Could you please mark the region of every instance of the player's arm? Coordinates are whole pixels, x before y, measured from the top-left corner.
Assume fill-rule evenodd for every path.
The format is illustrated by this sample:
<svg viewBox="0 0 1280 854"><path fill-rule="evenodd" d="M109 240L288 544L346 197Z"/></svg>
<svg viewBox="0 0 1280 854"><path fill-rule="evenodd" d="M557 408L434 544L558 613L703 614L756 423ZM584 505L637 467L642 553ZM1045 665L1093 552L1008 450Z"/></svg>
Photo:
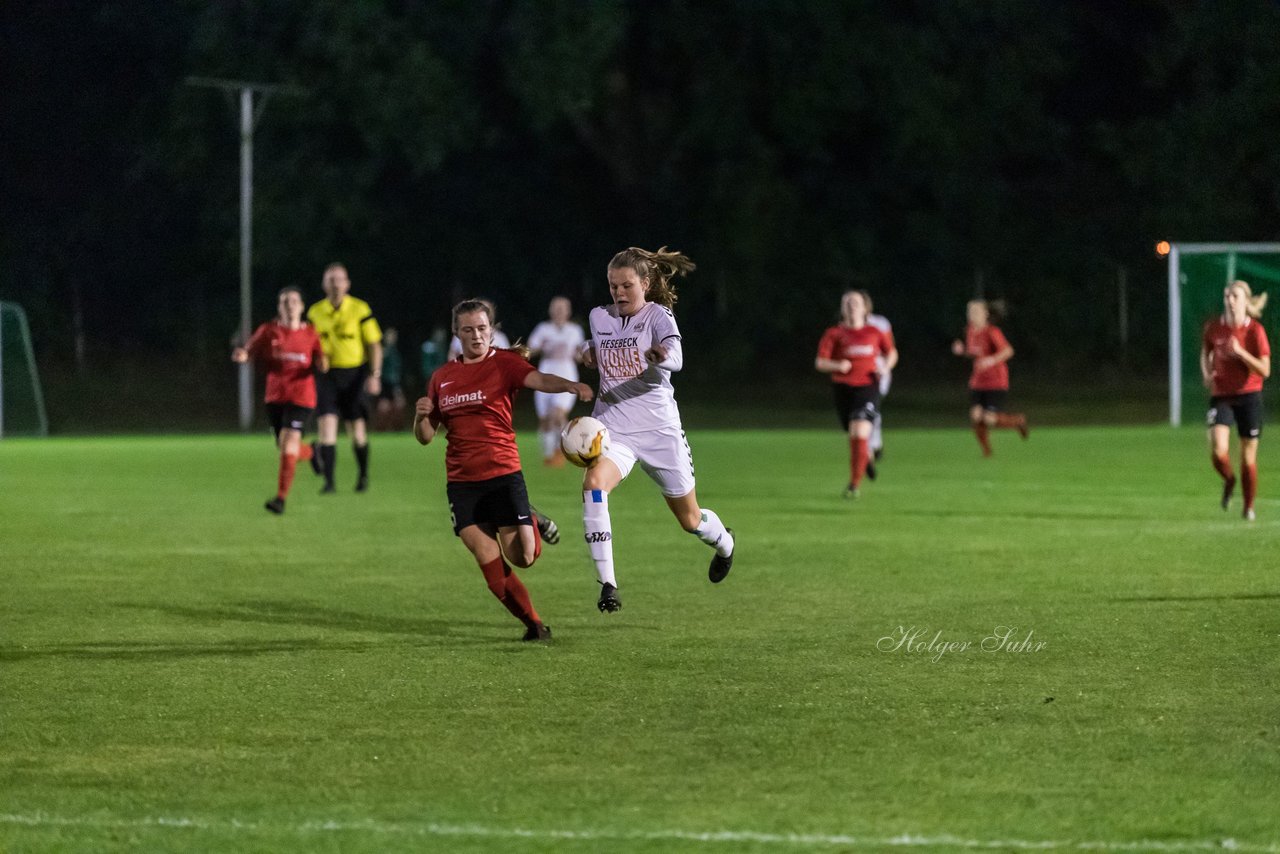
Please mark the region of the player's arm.
<svg viewBox="0 0 1280 854"><path fill-rule="evenodd" d="M896 346L891 346L888 352L885 356L885 371L892 371L898 363L899 357L899 353Z"/></svg>
<svg viewBox="0 0 1280 854"><path fill-rule="evenodd" d="M653 344L644 354L646 360L649 364L670 372L676 372L682 369L683 363L682 343L680 337L676 334L672 334Z"/></svg>
<svg viewBox="0 0 1280 854"><path fill-rule="evenodd" d="M525 388L546 393L573 393L583 402L590 402L594 396L592 388L584 383L571 381L557 375L540 372L535 370L526 375L523 382Z"/></svg>
<svg viewBox="0 0 1280 854"><path fill-rule="evenodd" d="M366 342L366 353L370 367L370 373L366 380L366 393L375 396L381 393L381 379L383 359L383 348L380 340L376 341Z"/></svg>
<svg viewBox="0 0 1280 854"><path fill-rule="evenodd" d="M814 364L817 371L827 374L846 374L852 369L852 361L845 359L833 359L835 339L831 333L835 330L829 330L820 341Z"/></svg>
<svg viewBox="0 0 1280 854"><path fill-rule="evenodd" d="M578 347L579 360L585 367L592 369L596 369L596 358L593 343L591 339L587 339Z"/></svg>
<svg viewBox="0 0 1280 854"><path fill-rule="evenodd" d="M1207 340L1202 342L1202 345L1199 357L1199 362L1203 383L1206 388L1211 387L1214 358L1212 345Z"/></svg>
<svg viewBox="0 0 1280 854"><path fill-rule="evenodd" d="M248 342L241 346L234 347L231 356L232 362L243 364L252 358L256 359L261 357L266 327L265 324L255 329Z"/></svg>
<svg viewBox="0 0 1280 854"><path fill-rule="evenodd" d="M435 406L433 398L429 396L425 396L416 400L413 424L413 432L420 444L427 445L434 439L437 432L437 424L432 417L435 410Z"/></svg>
<svg viewBox="0 0 1280 854"><path fill-rule="evenodd" d="M1234 355L1246 364L1251 372L1258 374L1264 378L1269 378L1271 370L1271 361L1269 353L1260 356L1256 356L1241 345L1234 335L1230 338L1231 349Z"/></svg>

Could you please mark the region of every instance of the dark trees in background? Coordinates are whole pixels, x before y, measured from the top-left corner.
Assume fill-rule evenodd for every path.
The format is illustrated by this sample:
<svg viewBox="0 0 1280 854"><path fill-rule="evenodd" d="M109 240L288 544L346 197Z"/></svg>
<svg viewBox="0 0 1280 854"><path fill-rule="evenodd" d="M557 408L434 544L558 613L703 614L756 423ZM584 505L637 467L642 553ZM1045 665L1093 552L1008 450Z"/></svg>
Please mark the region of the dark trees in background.
<svg viewBox="0 0 1280 854"><path fill-rule="evenodd" d="M510 333L526 335L554 292L568 293L581 309L607 299L602 269L616 249L667 244L688 252L701 267L683 286L680 314L700 371L802 373L844 286L867 286L896 324L906 373L923 377L945 370L945 344L962 322L962 303L977 290L1008 299L1021 359L1047 373L1086 359L1118 364L1117 278L1128 275L1131 364L1143 371L1160 366L1164 344L1163 266L1151 255L1153 240L1275 240L1280 188L1279 14L1276 4L900 2L475 2L28 2L0 5L0 191L0 296L26 305L45 361L165 358L219 372L237 316L238 143L234 107L216 93L183 85L188 74L295 84L309 96L268 101L256 136L255 319L269 317L278 287L299 283L316 299L325 262L347 262L356 290L415 347L463 295L492 296Z"/></svg>

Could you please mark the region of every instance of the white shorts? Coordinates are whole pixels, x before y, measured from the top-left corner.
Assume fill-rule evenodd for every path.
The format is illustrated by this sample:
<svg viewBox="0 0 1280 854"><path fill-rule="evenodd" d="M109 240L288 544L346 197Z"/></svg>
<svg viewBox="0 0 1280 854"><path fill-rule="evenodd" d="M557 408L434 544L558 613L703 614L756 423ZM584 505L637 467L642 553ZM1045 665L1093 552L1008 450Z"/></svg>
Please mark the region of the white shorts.
<svg viewBox="0 0 1280 854"><path fill-rule="evenodd" d="M548 417L553 409L558 409L567 412L571 411L578 398L573 392L557 393L549 393L534 391L535 410L540 419Z"/></svg>
<svg viewBox="0 0 1280 854"><path fill-rule="evenodd" d="M672 498L683 497L694 490L695 482L692 455L683 430L677 425L641 433L623 434L610 430L611 446L603 455L616 465L625 479L637 462L645 472L660 488L664 496Z"/></svg>

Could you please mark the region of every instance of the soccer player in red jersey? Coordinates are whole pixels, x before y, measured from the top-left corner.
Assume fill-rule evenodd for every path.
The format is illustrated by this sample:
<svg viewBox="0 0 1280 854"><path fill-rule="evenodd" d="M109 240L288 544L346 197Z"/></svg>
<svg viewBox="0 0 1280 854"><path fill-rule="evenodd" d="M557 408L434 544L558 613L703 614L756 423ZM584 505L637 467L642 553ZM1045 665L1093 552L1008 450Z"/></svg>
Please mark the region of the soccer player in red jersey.
<svg viewBox="0 0 1280 854"><path fill-rule="evenodd" d="M1212 395L1207 419L1212 465L1225 481L1220 506L1227 509L1237 481L1228 458L1230 427L1235 424L1240 439L1241 475L1244 502L1243 515L1247 521L1255 518L1254 504L1257 488L1257 451L1263 419L1261 392L1264 380L1269 377L1271 369L1269 341L1259 320L1267 298L1265 293L1254 296L1247 282L1236 280L1224 290L1224 314L1207 322L1203 331L1200 365L1203 378Z"/></svg>
<svg viewBox="0 0 1280 854"><path fill-rule="evenodd" d="M968 386L970 390L970 421L984 456L991 456L992 450L989 440L989 431L993 428L1016 429L1024 440L1029 436L1029 428L1025 414L1003 412L1009 388L1008 362L1014 354L1014 350L995 322L995 306L984 300L972 300L967 305L967 327L964 341L957 340L952 343L953 354L974 360Z"/></svg>
<svg viewBox="0 0 1280 854"><path fill-rule="evenodd" d="M548 640L552 634L537 614L526 588L511 567L529 568L541 553L540 536L552 544L559 539L554 523L539 514L529 503L512 422L513 397L520 388L551 393L572 393L585 402L594 397L590 386L538 371L517 351L493 348L491 308L482 300L461 301L453 310L453 328L463 347L460 356L437 369L431 376L426 396L416 401L413 431L420 444L430 444L442 425L446 430L447 493L455 532L475 558L493 595L526 627L525 641Z"/></svg>
<svg viewBox="0 0 1280 854"><path fill-rule="evenodd" d="M267 367L265 400L267 413L280 451L277 494L263 505L271 513L282 514L299 459L310 460L313 448L300 442L306 422L316 405L315 369L326 370L327 362L315 329L302 319L304 304L300 289L287 287L279 291L277 319L259 325L245 346L234 348L231 359L240 364L252 359Z"/></svg>
<svg viewBox="0 0 1280 854"><path fill-rule="evenodd" d="M839 325L828 328L820 340L815 365L817 371L831 375L837 416L842 427L848 432L850 443L850 478L844 497L858 497L861 479L866 472L870 455L869 442L881 398L877 358L882 356L885 370L891 371L898 363L898 355L891 332L887 332L867 322L871 303L869 295L864 291L852 290L843 295L840 309L841 321Z"/></svg>

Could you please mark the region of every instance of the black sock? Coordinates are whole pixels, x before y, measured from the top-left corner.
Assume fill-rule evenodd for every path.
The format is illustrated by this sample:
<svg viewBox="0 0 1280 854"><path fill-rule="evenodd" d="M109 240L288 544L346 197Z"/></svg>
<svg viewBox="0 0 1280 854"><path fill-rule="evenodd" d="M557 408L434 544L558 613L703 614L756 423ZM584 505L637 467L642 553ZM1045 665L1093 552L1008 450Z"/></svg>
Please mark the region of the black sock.
<svg viewBox="0 0 1280 854"><path fill-rule="evenodd" d="M327 485L332 485L334 480L334 475L336 455L336 450L335 445L329 444L322 444L318 446L322 471Z"/></svg>
<svg viewBox="0 0 1280 854"><path fill-rule="evenodd" d="M369 447L367 444L363 445L352 445L359 468L359 474L361 478L367 478L368 472Z"/></svg>

